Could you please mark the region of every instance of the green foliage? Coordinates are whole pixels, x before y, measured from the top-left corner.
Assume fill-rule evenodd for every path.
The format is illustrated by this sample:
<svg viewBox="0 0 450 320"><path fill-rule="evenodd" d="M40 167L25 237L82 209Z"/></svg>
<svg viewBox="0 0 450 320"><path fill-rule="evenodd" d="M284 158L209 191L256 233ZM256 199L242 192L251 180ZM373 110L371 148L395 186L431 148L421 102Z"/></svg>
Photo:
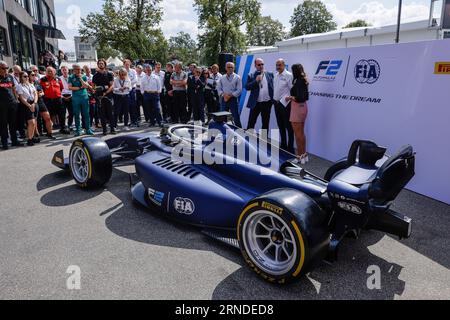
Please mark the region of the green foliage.
<svg viewBox="0 0 450 320"><path fill-rule="evenodd" d="M217 62L219 53L224 52L235 54L241 54L246 48L246 36L241 32L240 27L247 23L251 23L260 16L260 3L256 0L194 0L194 5L198 14L199 27L202 32L199 37L199 47L201 51L202 62L209 65Z"/></svg>
<svg viewBox="0 0 450 320"><path fill-rule="evenodd" d="M168 44L168 56L169 60L178 60L184 62L185 64L194 63L199 63L199 51L196 44L195 40L191 38L190 34L185 32L181 31L175 36L170 37Z"/></svg>
<svg viewBox="0 0 450 320"><path fill-rule="evenodd" d="M104 0L104 2L101 13L91 13L85 18L81 20L79 32L82 37L93 37L102 54L120 51L124 57L128 57L132 59L145 58L153 58L162 61L166 61L167 43L159 26L162 16L162 11L159 6L160 0Z"/></svg>
<svg viewBox="0 0 450 320"><path fill-rule="evenodd" d="M286 33L283 24L277 20L273 19L269 16L263 16L256 20L251 23L247 24L247 44L250 46L271 46L275 44L275 42L280 41L286 38Z"/></svg>
<svg viewBox="0 0 450 320"><path fill-rule="evenodd" d="M333 16L322 2L317 0L305 0L294 9L294 13L290 20L291 26L291 36L295 37L308 34L328 32L336 29L337 25L333 20Z"/></svg>
<svg viewBox="0 0 450 320"><path fill-rule="evenodd" d="M350 23L344 27L342 28L346 28L363 27L368 27L372 25L361 19L359 19Z"/></svg>

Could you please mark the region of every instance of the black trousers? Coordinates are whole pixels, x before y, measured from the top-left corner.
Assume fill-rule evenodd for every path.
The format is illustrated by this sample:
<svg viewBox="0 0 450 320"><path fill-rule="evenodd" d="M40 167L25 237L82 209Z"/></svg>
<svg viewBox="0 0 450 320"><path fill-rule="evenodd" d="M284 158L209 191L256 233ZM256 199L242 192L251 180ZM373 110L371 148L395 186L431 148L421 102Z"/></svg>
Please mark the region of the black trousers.
<svg viewBox="0 0 450 320"><path fill-rule="evenodd" d="M66 100L63 97L62 101L64 109L64 120L62 123L60 118L60 124L61 126L65 126L66 121L66 111L65 113L66 109L68 114L67 121L67 126L70 127L73 125L74 116L72 103L72 99Z"/></svg>
<svg viewBox="0 0 450 320"><path fill-rule="evenodd" d="M205 90L204 93L205 98L205 102L208 114L208 119L210 119L210 114L213 113L218 112L220 108L219 102L219 98L218 94L216 90Z"/></svg>
<svg viewBox="0 0 450 320"><path fill-rule="evenodd" d="M118 121L119 114L123 114L124 126L128 126L129 124L129 117L130 109L129 96L127 95L121 95L115 94L114 97L114 104L115 118L115 122L117 125Z"/></svg>
<svg viewBox="0 0 450 320"><path fill-rule="evenodd" d="M1 142L3 146L7 146L8 136L8 128L10 136L12 144L17 142L16 123L17 125L17 111L18 107L17 103L5 103L0 100L0 126Z"/></svg>
<svg viewBox="0 0 450 320"><path fill-rule="evenodd" d="M295 152L294 147L294 134L292 126L290 121L290 117L291 103L286 108L281 102L275 102L275 110L277 121L278 126L280 133L280 147L285 150L289 152L293 153Z"/></svg>
<svg viewBox="0 0 450 320"><path fill-rule="evenodd" d="M149 117L146 113L143 97L143 96L140 90L138 89L136 89L136 103L138 112L138 116L140 120L141 110L140 112L141 108L142 107L144 114L145 121L149 121Z"/></svg>
<svg viewBox="0 0 450 320"><path fill-rule="evenodd" d="M65 128L66 112L66 107L61 98L49 99L44 97L44 102L47 107L47 109L51 111L51 114L56 114L58 117L59 122L61 130Z"/></svg>
<svg viewBox="0 0 450 320"><path fill-rule="evenodd" d="M25 136L26 120L25 109L20 106L20 104L19 104L16 110L16 123L15 127L18 132L19 132L19 136L22 138L25 138L26 134Z"/></svg>
<svg viewBox="0 0 450 320"><path fill-rule="evenodd" d="M168 110L167 106L164 92L161 92L160 95L160 101L162 116L163 120L166 121L166 120L170 115L168 111Z"/></svg>
<svg viewBox="0 0 450 320"><path fill-rule="evenodd" d="M105 97L101 99L97 99L98 112L99 114L100 120L102 127L104 133L105 131L106 133L108 122L111 129L115 127L117 124L115 120L113 109L113 101L111 97Z"/></svg>
<svg viewBox="0 0 450 320"><path fill-rule="evenodd" d="M261 113L262 121L262 129L268 130L269 129L270 121L271 109L272 105L272 101L268 101L266 102L257 102L256 106L252 109L251 109L248 122L248 126L247 129L254 129L258 118Z"/></svg>
<svg viewBox="0 0 450 320"><path fill-rule="evenodd" d="M174 91L173 93L174 103L173 107L174 107L173 113L174 119L172 119L172 122L177 123L185 123L188 121L187 118L187 108L186 110L187 102L187 96L186 91Z"/></svg>
<svg viewBox="0 0 450 320"><path fill-rule="evenodd" d="M166 116L171 118L171 121L173 121L174 117L174 101L173 96L168 96L170 95L166 92L164 96L164 103L166 110Z"/></svg>

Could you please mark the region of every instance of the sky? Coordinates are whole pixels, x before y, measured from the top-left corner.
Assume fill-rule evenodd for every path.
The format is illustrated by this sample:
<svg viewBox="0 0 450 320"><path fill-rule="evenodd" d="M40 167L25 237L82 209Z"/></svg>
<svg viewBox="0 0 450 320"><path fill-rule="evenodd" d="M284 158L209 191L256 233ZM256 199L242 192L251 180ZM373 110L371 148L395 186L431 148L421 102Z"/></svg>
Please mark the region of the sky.
<svg viewBox="0 0 450 320"><path fill-rule="evenodd" d="M379 0L375 1L353 0L322 0L333 15L339 28L357 19L363 19L375 26L381 26L396 23L398 0ZM73 37L78 35L78 27L81 17L85 17L89 12L100 12L103 0L55 0L56 19L58 28L62 30L67 40L60 41L59 48L65 51L74 51ZM164 13L161 27L167 39L181 31L188 32L194 39L198 35L197 16L193 6L193 0L161 0ZM303 1L297 0L260 0L263 15L269 15L283 23L287 31L290 26L289 20L296 6ZM428 19L429 13L430 0L403 0L402 21L410 21Z"/></svg>

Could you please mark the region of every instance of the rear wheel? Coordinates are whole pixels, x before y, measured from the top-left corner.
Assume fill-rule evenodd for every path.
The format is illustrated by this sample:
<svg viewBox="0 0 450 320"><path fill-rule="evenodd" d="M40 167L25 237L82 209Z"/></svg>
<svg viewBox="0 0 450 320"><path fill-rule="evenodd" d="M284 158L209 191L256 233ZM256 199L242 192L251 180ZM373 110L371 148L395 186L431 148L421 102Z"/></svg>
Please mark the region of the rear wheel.
<svg viewBox="0 0 450 320"><path fill-rule="evenodd" d="M112 174L112 160L109 148L105 142L96 138L84 138L75 141L72 145L69 156L70 166L73 178L78 185L83 188L94 188L101 187L108 182Z"/></svg>

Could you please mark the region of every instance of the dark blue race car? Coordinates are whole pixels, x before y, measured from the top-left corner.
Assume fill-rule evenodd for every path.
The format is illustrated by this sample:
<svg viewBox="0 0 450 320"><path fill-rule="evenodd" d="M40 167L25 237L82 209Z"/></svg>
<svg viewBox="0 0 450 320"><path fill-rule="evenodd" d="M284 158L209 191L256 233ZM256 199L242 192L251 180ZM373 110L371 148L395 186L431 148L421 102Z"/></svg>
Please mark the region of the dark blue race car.
<svg viewBox="0 0 450 320"><path fill-rule="evenodd" d="M135 164L136 172L130 179L133 199L148 208L183 223L199 226L205 234L239 248L248 266L266 280L276 283L286 283L296 279L310 270L322 260L335 261L340 241L346 236L358 236L362 229L373 229L389 233L407 239L411 233L411 219L391 210L391 203L414 175L415 155L411 146L406 146L392 156L385 155L386 149L372 142L358 140L353 143L347 157L331 166L323 179L301 168L292 155L269 144L267 139L256 134L241 130L229 122L229 113L216 113L208 128L191 125L174 125L163 129L161 133L150 132L116 137L106 141L91 137L76 140L71 147L69 157L64 159L63 150L55 153L52 163L62 169L70 170L76 183L83 188L101 187L109 181L113 167Z"/></svg>

